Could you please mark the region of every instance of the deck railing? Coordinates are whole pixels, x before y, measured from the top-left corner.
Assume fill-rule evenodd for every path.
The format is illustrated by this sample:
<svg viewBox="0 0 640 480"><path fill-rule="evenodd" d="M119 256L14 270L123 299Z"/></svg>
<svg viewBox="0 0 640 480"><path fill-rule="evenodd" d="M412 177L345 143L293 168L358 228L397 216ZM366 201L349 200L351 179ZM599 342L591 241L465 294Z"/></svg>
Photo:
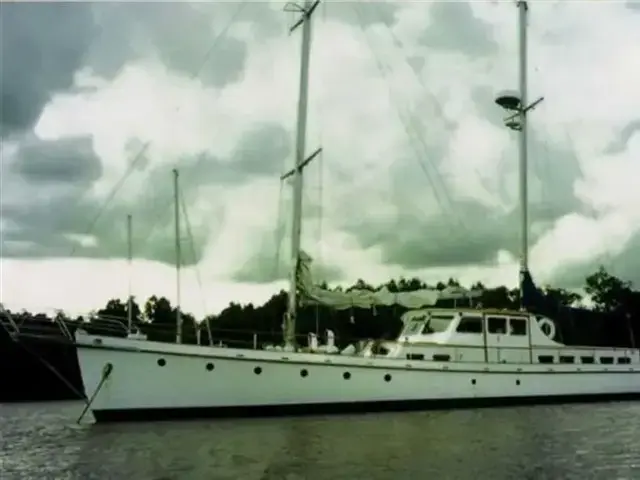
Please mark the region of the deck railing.
<svg viewBox="0 0 640 480"><path fill-rule="evenodd" d="M352 345L356 348L350 350L354 353L361 352L368 342L373 342L400 345L404 348L403 356L424 353L423 361L444 361L433 358L433 353L448 353L452 362L472 350L487 350L500 358L500 354L535 350L535 355L541 354L554 355L556 365L560 356L590 356L596 359L601 356L614 356L614 363L618 357L628 357L633 364L640 364L640 350L622 347L568 346L549 346L545 345L521 346L488 346L480 345L438 344L423 342L406 342L401 340L362 338L354 337L346 338L335 335L334 340L337 353ZM92 334L123 338L129 333L124 319L106 316L96 316L85 322L67 321L60 318L52 320L28 319L18 315L14 316L5 311L0 320L0 325L15 338L24 337L35 337L73 343L75 329L81 328ZM250 331L241 329L218 328L211 324L211 340L204 326L183 331L183 342L192 345L235 348L255 350L266 350L277 349L282 342L282 333L278 331ZM136 326L149 340L175 344L175 325L167 325L148 323L141 323ZM296 339L302 351L309 351L309 334L297 334ZM474 361L481 363L506 363L492 359L480 358ZM321 348L327 344L326 335L318 335L318 342ZM386 356L373 353L372 358Z"/></svg>

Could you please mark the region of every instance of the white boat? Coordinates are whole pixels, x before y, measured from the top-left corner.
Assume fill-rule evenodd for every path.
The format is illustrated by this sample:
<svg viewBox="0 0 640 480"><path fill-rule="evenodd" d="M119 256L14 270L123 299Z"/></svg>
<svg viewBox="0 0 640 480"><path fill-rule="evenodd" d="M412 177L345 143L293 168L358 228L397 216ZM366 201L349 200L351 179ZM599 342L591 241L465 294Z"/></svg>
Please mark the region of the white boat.
<svg viewBox="0 0 640 480"><path fill-rule="evenodd" d="M304 5L291 7L303 15L299 23L303 30L296 156L294 168L282 178L293 177L294 194L291 285L285 323L285 347L267 349L239 349L190 345L172 344L148 341L140 334L123 339L89 334L79 329L74 336L89 408L98 422L232 415L236 416L382 410L621 399L640 397L640 350L632 348L569 347L557 341L556 324L551 318L524 311L487 310L467 308L435 309L438 299L475 298L479 293L456 289L393 293L386 290L340 292L324 290L314 285L310 272L310 258L299 249L302 200L302 170L313 159L304 157L311 16L318 3L307 0ZM314 338L305 352L295 346L295 320L299 302L319 303L338 309L398 304L409 310L402 316L404 328L395 341L369 341L360 350L352 346L342 352L330 353L336 348L320 348ZM505 122L520 133L522 232L522 288L530 279L527 262L526 115L533 106L526 103L526 2L518 2L520 15L521 79L519 95L503 95L497 100L500 105L516 111Z"/></svg>

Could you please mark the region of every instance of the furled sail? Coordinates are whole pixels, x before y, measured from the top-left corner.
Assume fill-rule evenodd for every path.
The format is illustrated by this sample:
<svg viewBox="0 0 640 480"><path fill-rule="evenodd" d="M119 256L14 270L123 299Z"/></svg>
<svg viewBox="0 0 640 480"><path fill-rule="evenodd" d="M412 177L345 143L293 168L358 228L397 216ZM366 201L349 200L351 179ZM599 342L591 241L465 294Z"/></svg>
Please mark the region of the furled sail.
<svg viewBox="0 0 640 480"><path fill-rule="evenodd" d="M313 284L311 272L312 257L301 251L298 266L298 287L301 301L306 304L322 304L340 310L354 307L361 308L371 308L375 306L386 306L397 305L412 309L422 308L435 305L438 300L450 300L476 298L481 295L481 291L464 289L463 287L448 287L443 290L431 289L424 289L408 292L391 292L385 287L376 291L360 289L354 289L347 292L327 290Z"/></svg>

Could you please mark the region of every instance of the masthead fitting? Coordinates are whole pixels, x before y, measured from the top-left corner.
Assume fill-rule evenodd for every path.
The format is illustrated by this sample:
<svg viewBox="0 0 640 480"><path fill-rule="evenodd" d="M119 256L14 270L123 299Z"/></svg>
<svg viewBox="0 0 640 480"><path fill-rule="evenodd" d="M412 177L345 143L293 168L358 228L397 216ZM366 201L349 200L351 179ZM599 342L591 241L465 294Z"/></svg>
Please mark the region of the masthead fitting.
<svg viewBox="0 0 640 480"><path fill-rule="evenodd" d="M506 127L512 130L519 131L523 130L522 129L522 125L521 121L517 118L509 118L511 119L506 119L504 123Z"/></svg>
<svg viewBox="0 0 640 480"><path fill-rule="evenodd" d="M515 111L519 111L521 107L521 101L520 96L517 92L510 90L501 92L497 95L495 99L495 103L505 110Z"/></svg>

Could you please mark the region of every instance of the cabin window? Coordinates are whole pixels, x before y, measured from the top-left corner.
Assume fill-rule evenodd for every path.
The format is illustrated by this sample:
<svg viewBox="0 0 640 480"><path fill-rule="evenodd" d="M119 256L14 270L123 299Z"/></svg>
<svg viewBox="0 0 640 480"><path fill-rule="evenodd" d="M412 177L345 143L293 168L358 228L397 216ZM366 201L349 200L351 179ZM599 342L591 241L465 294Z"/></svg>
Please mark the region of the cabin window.
<svg viewBox="0 0 640 480"><path fill-rule="evenodd" d="M594 362L594 357L590 356L582 356L581 359L581 363L586 364L593 364Z"/></svg>
<svg viewBox="0 0 640 480"><path fill-rule="evenodd" d="M539 363L547 364L554 363L554 356L550 355L539 355L538 358Z"/></svg>
<svg viewBox="0 0 640 480"><path fill-rule="evenodd" d="M424 354L422 354L408 353L407 355L406 353L406 358L409 360L424 360Z"/></svg>
<svg viewBox="0 0 640 480"><path fill-rule="evenodd" d="M502 317L487 317L487 325L488 333L493 334L506 334L507 331L506 326L506 318Z"/></svg>
<svg viewBox="0 0 640 480"><path fill-rule="evenodd" d="M378 355L385 356L389 354L389 349L382 345L376 342L372 345L371 349L371 353L374 355Z"/></svg>
<svg viewBox="0 0 640 480"><path fill-rule="evenodd" d="M453 319L453 315L443 315L431 314L427 322L422 331L422 334L427 334L443 332L448 329L450 324Z"/></svg>
<svg viewBox="0 0 640 480"><path fill-rule="evenodd" d="M438 362L450 361L450 355L446 354L434 354L432 357L433 361L440 361Z"/></svg>
<svg viewBox="0 0 640 480"><path fill-rule="evenodd" d="M630 364L631 362L629 357L620 357L617 359L617 363L620 364Z"/></svg>
<svg viewBox="0 0 640 480"><path fill-rule="evenodd" d="M466 333L481 334L483 331L482 318L478 317L462 317L456 331L460 333Z"/></svg>
<svg viewBox="0 0 640 480"><path fill-rule="evenodd" d="M574 363L575 359L574 356L560 356L559 358L559 362L561 363L570 364Z"/></svg>
<svg viewBox="0 0 640 480"><path fill-rule="evenodd" d="M424 323L426 317L422 316L422 317L412 319L407 325L402 335L412 335L416 334L420 332Z"/></svg>
<svg viewBox="0 0 640 480"><path fill-rule="evenodd" d="M527 335L527 320L522 318L510 318L509 321L510 330L509 331L510 335L525 336Z"/></svg>
<svg viewBox="0 0 640 480"><path fill-rule="evenodd" d="M600 363L603 364L613 364L613 357L600 357Z"/></svg>

